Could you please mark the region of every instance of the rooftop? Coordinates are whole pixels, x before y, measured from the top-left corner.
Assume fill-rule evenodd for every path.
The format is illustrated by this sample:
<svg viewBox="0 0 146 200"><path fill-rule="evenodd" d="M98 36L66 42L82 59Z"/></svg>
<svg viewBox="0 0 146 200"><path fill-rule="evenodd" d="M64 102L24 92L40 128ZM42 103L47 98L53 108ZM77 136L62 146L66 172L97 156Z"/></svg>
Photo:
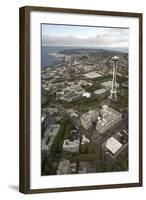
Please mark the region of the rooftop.
<svg viewBox="0 0 146 200"><path fill-rule="evenodd" d="M106 87L111 88L112 84L112 81L109 81L101 83L102 86ZM119 83L116 83L116 87L119 87Z"/></svg>
<svg viewBox="0 0 146 200"><path fill-rule="evenodd" d="M81 95L88 98L91 97L91 94L87 92L86 92Z"/></svg>
<svg viewBox="0 0 146 200"><path fill-rule="evenodd" d="M102 75L96 72L91 72L84 74L85 77L93 79L96 78L103 76Z"/></svg>
<svg viewBox="0 0 146 200"><path fill-rule="evenodd" d="M118 61L119 59L119 57L117 56L115 56L113 57L112 58L113 61Z"/></svg>
<svg viewBox="0 0 146 200"><path fill-rule="evenodd" d="M121 115L122 114L117 111L105 105L103 105L103 107L101 111L101 115L103 116L99 117L97 124L97 126L101 128L107 125L121 116Z"/></svg>
<svg viewBox="0 0 146 200"><path fill-rule="evenodd" d="M85 135L82 136L82 140L81 144L89 143L90 142L88 138L85 137Z"/></svg>
<svg viewBox="0 0 146 200"><path fill-rule="evenodd" d="M106 89L104 88L100 88L102 89L99 89L95 91L94 90L94 94L98 94L98 95L102 94L106 92Z"/></svg>
<svg viewBox="0 0 146 200"><path fill-rule="evenodd" d="M58 109L55 107L49 107L45 108L42 108L43 112L47 112L56 113L58 112Z"/></svg>
<svg viewBox="0 0 146 200"><path fill-rule="evenodd" d="M96 116L100 115L98 114L100 113L96 110L89 110L89 111L81 116L81 118L82 118L87 121L90 120Z"/></svg>
<svg viewBox="0 0 146 200"><path fill-rule="evenodd" d="M66 139L65 141L64 139L63 148L68 147L72 148L77 147L79 147L79 139L73 140L73 141Z"/></svg>
<svg viewBox="0 0 146 200"><path fill-rule="evenodd" d="M60 161L57 172L57 174L68 174L69 172L70 166L70 162L71 161L67 160L63 159L65 160Z"/></svg>
<svg viewBox="0 0 146 200"><path fill-rule="evenodd" d="M53 125L49 125L45 131L44 134L44 136L41 142L42 150L49 150L51 146L54 141L57 134L59 130L60 126L59 124L55 124Z"/></svg>
<svg viewBox="0 0 146 200"><path fill-rule="evenodd" d="M78 94L75 92L72 92L68 93L65 95L64 96L65 99L69 99L67 98L72 99L77 97L81 94Z"/></svg>
<svg viewBox="0 0 146 200"><path fill-rule="evenodd" d="M42 123L46 117L46 113L42 113L41 120Z"/></svg>
<svg viewBox="0 0 146 200"><path fill-rule="evenodd" d="M113 137L110 137L107 141L105 147L113 154L115 154L122 146L122 145L118 140Z"/></svg>

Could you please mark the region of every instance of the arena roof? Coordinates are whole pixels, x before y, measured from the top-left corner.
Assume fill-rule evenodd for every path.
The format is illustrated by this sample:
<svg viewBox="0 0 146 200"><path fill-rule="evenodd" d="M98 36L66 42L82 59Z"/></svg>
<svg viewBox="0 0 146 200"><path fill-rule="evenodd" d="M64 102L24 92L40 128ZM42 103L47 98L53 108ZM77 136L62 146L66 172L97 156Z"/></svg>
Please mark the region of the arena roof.
<svg viewBox="0 0 146 200"><path fill-rule="evenodd" d="M93 71L94 72L90 72L83 75L86 76L88 78L94 79L95 78L101 77L102 75L98 73Z"/></svg>

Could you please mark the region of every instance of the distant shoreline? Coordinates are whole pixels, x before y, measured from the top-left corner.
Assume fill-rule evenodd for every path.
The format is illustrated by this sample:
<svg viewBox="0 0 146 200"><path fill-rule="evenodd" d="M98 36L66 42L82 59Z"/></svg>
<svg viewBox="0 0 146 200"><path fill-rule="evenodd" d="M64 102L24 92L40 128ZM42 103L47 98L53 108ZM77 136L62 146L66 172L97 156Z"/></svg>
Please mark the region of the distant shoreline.
<svg viewBox="0 0 146 200"><path fill-rule="evenodd" d="M52 56L54 56L58 58L62 58L66 56L64 54L54 53L50 53L47 55Z"/></svg>

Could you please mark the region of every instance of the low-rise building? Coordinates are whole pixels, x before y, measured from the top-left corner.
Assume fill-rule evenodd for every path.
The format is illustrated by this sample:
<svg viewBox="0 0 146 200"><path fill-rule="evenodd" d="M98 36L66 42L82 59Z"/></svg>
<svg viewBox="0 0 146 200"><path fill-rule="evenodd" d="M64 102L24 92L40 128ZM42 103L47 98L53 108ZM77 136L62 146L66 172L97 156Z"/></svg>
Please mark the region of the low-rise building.
<svg viewBox="0 0 146 200"><path fill-rule="evenodd" d="M59 111L58 110L56 107L45 107L47 108L42 108L42 111L50 114L50 115L55 114Z"/></svg>
<svg viewBox="0 0 146 200"><path fill-rule="evenodd" d="M75 92L72 92L68 93L62 97L62 101L63 100L67 102L71 102L78 99L82 97L82 94L79 94Z"/></svg>
<svg viewBox="0 0 146 200"><path fill-rule="evenodd" d="M78 152L79 150L79 139L71 141L72 140L67 139L65 141L64 139L63 148L64 151L73 152Z"/></svg>
<svg viewBox="0 0 146 200"><path fill-rule="evenodd" d="M57 175L70 174L71 173L71 169L70 162L71 161L67 160L63 159L65 160L60 161L57 172Z"/></svg>
<svg viewBox="0 0 146 200"><path fill-rule="evenodd" d="M104 94L107 90L104 88L100 88L102 89L99 89L95 91L94 92L95 95L100 95Z"/></svg>
<svg viewBox="0 0 146 200"><path fill-rule="evenodd" d="M109 158L115 159L124 151L126 152L128 149L128 141L126 137L125 138L125 134L117 132L118 133L116 133L106 140L102 145L103 150L105 151L105 155L107 155L111 157Z"/></svg>
<svg viewBox="0 0 146 200"><path fill-rule="evenodd" d="M90 142L88 138L84 137L86 136L84 135L83 134L81 143L82 145Z"/></svg>
<svg viewBox="0 0 146 200"><path fill-rule="evenodd" d="M85 91L85 89L84 89L78 85L74 83L71 83L69 82L67 87L59 91L55 91L57 98L64 101L69 102L71 102L78 99L82 97L82 95Z"/></svg>
<svg viewBox="0 0 146 200"><path fill-rule="evenodd" d="M109 81L101 83L102 87L103 86L108 90L110 90L112 86L112 81ZM118 88L119 87L119 83L116 83L116 87Z"/></svg>
<svg viewBox="0 0 146 200"><path fill-rule="evenodd" d="M91 93L87 92L86 92L82 94L83 97L90 98L91 97Z"/></svg>
<svg viewBox="0 0 146 200"><path fill-rule="evenodd" d="M64 140L63 146L63 150L65 151L72 152L77 152L79 151L80 139L80 132L79 134L78 130L74 129L76 130L71 130L70 135L68 139Z"/></svg>
<svg viewBox="0 0 146 200"><path fill-rule="evenodd" d="M89 72L90 71L95 70L96 67L95 64L87 63L85 63L83 68L85 72Z"/></svg>
<svg viewBox="0 0 146 200"><path fill-rule="evenodd" d="M94 71L84 74L84 76L90 79L94 79L102 76L102 75Z"/></svg>
<svg viewBox="0 0 146 200"><path fill-rule="evenodd" d="M83 86L81 85L86 86L88 85L90 86L94 85L90 82L85 80L79 80L78 83L79 86Z"/></svg>
<svg viewBox="0 0 146 200"><path fill-rule="evenodd" d="M56 136L58 133L60 126L61 125L57 124L55 125L49 125L46 129L44 133L43 137L41 141L41 150L42 162L46 159L49 153L51 146L52 145L54 141Z"/></svg>
<svg viewBox="0 0 146 200"><path fill-rule="evenodd" d="M116 139L114 137L110 137L106 142L105 146L107 150L111 152L113 155L117 153L118 150L123 146L122 143L121 143Z"/></svg>
<svg viewBox="0 0 146 200"><path fill-rule="evenodd" d="M54 141L56 136L58 133L60 126L59 124L51 124L53 125L49 125L46 130L45 129L44 135L42 139L41 144L42 151L44 150L49 151L51 146L52 145Z"/></svg>
<svg viewBox="0 0 146 200"><path fill-rule="evenodd" d="M41 118L41 125L42 137L43 135L43 134L48 125L48 116L46 112L43 112Z"/></svg>

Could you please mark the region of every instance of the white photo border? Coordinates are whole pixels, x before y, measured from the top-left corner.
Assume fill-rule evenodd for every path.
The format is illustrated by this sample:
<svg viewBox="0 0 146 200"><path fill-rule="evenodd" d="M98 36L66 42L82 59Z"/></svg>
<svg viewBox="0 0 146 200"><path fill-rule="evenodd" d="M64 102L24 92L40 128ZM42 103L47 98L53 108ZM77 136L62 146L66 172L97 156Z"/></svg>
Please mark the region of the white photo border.
<svg viewBox="0 0 146 200"><path fill-rule="evenodd" d="M113 16L95 15L51 12L46 12L32 11L30 14L30 95L31 93L30 100L30 189L58 188L73 187L101 185L116 184L139 183L139 83L139 18L137 17ZM41 110L41 87L40 89L41 82L40 78L41 66L41 49L40 42L41 36L40 27L41 23L64 24L95 26L104 26L117 27L122 27L129 28L130 32L129 49L129 171L125 172L100 173L76 175L69 175L41 176L41 132L40 134L41 126L40 122Z"/></svg>

